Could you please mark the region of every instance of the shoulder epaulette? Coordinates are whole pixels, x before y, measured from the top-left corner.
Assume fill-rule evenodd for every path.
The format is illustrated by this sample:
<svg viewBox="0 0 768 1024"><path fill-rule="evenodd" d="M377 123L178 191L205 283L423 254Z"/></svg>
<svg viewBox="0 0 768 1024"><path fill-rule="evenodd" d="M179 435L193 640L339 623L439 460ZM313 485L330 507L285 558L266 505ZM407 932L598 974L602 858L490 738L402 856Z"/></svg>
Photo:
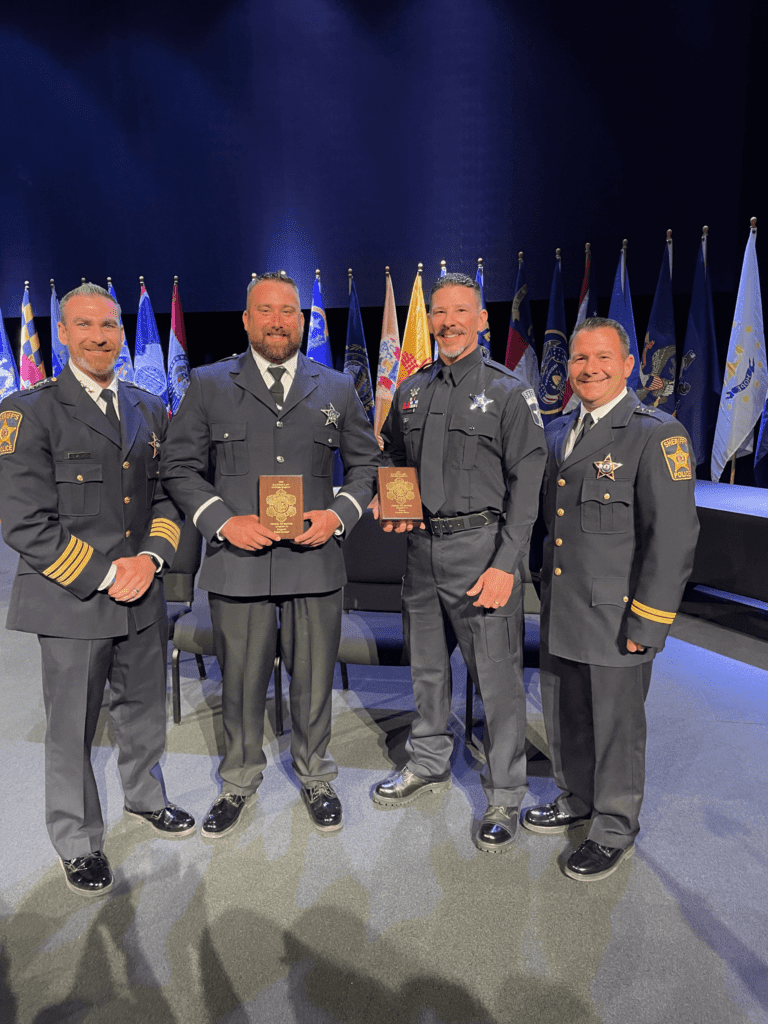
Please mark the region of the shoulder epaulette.
<svg viewBox="0 0 768 1024"><path fill-rule="evenodd" d="M634 408L634 414L646 417L651 417L661 422L670 421L675 418L663 410L656 408L647 406L643 404L640 404Z"/></svg>
<svg viewBox="0 0 768 1024"><path fill-rule="evenodd" d="M12 393L17 397L19 397L33 394L57 382L57 376L53 376L51 377L47 377L25 389L19 388L19 391ZM9 395L5 397L11 397Z"/></svg>

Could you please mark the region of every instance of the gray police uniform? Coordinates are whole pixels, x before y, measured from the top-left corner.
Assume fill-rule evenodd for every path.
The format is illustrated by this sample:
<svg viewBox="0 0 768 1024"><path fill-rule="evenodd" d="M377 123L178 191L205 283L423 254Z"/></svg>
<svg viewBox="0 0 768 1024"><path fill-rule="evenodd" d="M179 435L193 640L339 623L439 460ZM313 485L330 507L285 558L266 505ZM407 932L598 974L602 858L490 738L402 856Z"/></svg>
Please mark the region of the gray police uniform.
<svg viewBox="0 0 768 1024"><path fill-rule="evenodd" d="M281 606L281 642L292 659L290 697L292 727L291 748L295 772L303 783L333 780L338 770L327 749L331 730L331 689L341 625L341 588L346 580L339 538L333 537L322 546L309 548L283 541L253 553L217 539L218 530L234 515L259 514L259 475L264 474L302 474L305 510L332 509L349 532L372 497L380 450L349 376L334 371L299 354L295 376L280 411L249 350L213 365L192 370L189 389L172 423L162 456L162 479L167 490L187 515L193 516L207 543L198 586L208 591L217 653L223 676L222 709L226 751L219 770L226 792L249 796L259 786L266 761L262 747L266 693L274 661L276 638L276 605ZM340 451L346 479L336 498L331 487L335 452Z"/></svg>
<svg viewBox="0 0 768 1024"><path fill-rule="evenodd" d="M118 764L127 806L135 810L157 811L166 805L160 781L150 772L164 751L166 727L165 700L167 625L163 587L157 576L139 601L119 604L99 589L114 560L147 551L170 563L178 545L180 516L159 485L159 448L168 427L167 413L161 400L130 383L118 382L119 435L67 366L60 375L9 397L0 405L0 513L4 540L21 555L10 602L6 628L37 633L41 644L43 689L46 711L46 821L53 845L63 859L73 859L103 848L103 823L90 755L106 680L110 679L110 718L118 749Z"/></svg>
<svg viewBox="0 0 768 1024"><path fill-rule="evenodd" d="M479 349L448 367L439 360L401 383L382 431L385 455L396 465L417 466L430 529L410 532L403 595L404 626L409 649L417 715L408 741L409 769L422 778L440 781L448 776L453 742L448 726L451 695L450 653L457 643L481 694L486 714L484 741L487 762L481 779L490 805L519 806L526 789L525 698L522 677L522 586L515 585L507 605L494 609L475 608L467 592L490 566L517 575L528 550L531 529L537 513L539 488L547 453L541 419L532 388L524 391L506 367L483 359ZM441 466L444 495L438 507L429 508L423 487L428 461ZM442 439L426 426L430 415L440 415L444 428Z"/></svg>
<svg viewBox="0 0 768 1024"><path fill-rule="evenodd" d="M644 705L656 652L662 649L692 568L698 529L688 435L675 418L640 403L632 390L587 432L564 458L569 432L578 417L578 410L547 427L549 458L544 484L544 512L547 529L542 576L541 653L542 701L555 778L562 791L557 806L569 815L592 816L589 838L607 847L626 848L637 834L644 787L646 724ZM646 648L643 654L630 654L625 646L627 638Z"/></svg>

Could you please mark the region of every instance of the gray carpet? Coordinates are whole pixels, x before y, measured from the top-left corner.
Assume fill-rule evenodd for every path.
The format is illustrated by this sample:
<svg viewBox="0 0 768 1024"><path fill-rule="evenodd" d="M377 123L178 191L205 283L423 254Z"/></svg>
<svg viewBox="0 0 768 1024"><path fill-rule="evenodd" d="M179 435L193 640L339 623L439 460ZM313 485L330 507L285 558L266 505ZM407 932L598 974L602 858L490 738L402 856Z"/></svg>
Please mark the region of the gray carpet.
<svg viewBox="0 0 768 1024"><path fill-rule="evenodd" d="M369 800L370 788L401 759L412 704L408 669L350 669L351 691L335 688L332 750L341 767L337 787L345 807L345 827L339 835L321 836L311 826L289 766L288 735L275 739L273 703L267 733L270 759L263 785L236 833L220 841L155 839L145 823L123 817L115 754L107 727L101 725L93 753L109 831L106 848L117 877L114 891L103 900L87 901L68 891L43 825L42 777L44 728L37 642L33 636L2 632L2 771L6 784L0 852L1 875L0 1022L249 1022L463 1024L470 1022L712 1024L768 1020L768 853L765 793L768 773L768 674L761 668L768 646L717 626L690 625L697 647L683 639L685 621L656 662L649 701L648 783L636 856L604 883L572 883L559 870L568 839L521 834L512 853L501 857L478 853L470 838L485 805L475 762L463 743L464 666L456 658L454 787L406 809L379 812ZM191 657L182 661L183 721L169 728L164 770L169 798L202 818L216 793L221 731L217 666L211 661L202 684ZM555 794L546 759L531 760L528 804L548 800ZM0 623L4 618L15 560L0 544ZM540 720L537 672L526 671L532 730Z"/></svg>

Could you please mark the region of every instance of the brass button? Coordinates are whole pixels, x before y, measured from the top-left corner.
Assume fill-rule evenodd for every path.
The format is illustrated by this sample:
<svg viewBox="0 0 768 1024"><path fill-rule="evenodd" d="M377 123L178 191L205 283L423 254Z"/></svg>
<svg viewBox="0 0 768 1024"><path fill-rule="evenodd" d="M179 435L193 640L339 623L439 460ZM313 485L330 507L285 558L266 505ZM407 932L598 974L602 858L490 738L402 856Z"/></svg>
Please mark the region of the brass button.
<svg viewBox="0 0 768 1024"><path fill-rule="evenodd" d="M566 482L563 478L559 478L557 482L559 487L565 486Z"/></svg>
<svg viewBox="0 0 768 1024"><path fill-rule="evenodd" d="M283 426L283 422L279 420L276 423L276 427L278 428L282 428Z"/></svg>
<svg viewBox="0 0 768 1024"><path fill-rule="evenodd" d="M285 459L282 455L278 455L275 460L279 463L284 463Z"/></svg>
<svg viewBox="0 0 768 1024"><path fill-rule="evenodd" d="M562 572L562 571L559 567L554 570L554 574L557 576L560 576Z"/></svg>
<svg viewBox="0 0 768 1024"><path fill-rule="evenodd" d="M129 531L128 529L125 534L126 538L130 537L131 533L130 529Z"/></svg>
<svg viewBox="0 0 768 1024"><path fill-rule="evenodd" d="M605 500L611 499L610 498L610 493L605 492L603 496Z"/></svg>
<svg viewBox="0 0 768 1024"><path fill-rule="evenodd" d="M562 538L557 538L555 541L555 545L559 547L562 546L563 542Z"/></svg>
<svg viewBox="0 0 768 1024"><path fill-rule="evenodd" d="M328 443L331 444L333 443L333 438L331 437L328 438Z"/></svg>
<svg viewBox="0 0 768 1024"><path fill-rule="evenodd" d="M629 599L628 596L623 596L623 601L624 603L628 603Z"/></svg>
<svg viewBox="0 0 768 1024"><path fill-rule="evenodd" d="M223 435L224 439L226 439L229 437L229 433L227 432L226 431Z"/></svg>
<svg viewBox="0 0 768 1024"><path fill-rule="evenodd" d="M83 482L84 478L82 475L78 474L77 478L78 482Z"/></svg>
<svg viewBox="0 0 768 1024"><path fill-rule="evenodd" d="M122 468L124 469L128 469L130 467L130 463L127 461L126 461L122 464Z"/></svg>
<svg viewBox="0 0 768 1024"><path fill-rule="evenodd" d="M558 508L557 510L557 514L558 516L562 516L566 513L564 513L564 509L560 508Z"/></svg>
<svg viewBox="0 0 768 1024"><path fill-rule="evenodd" d="M125 497L124 498L124 504L126 504L126 505L130 503L131 499L131 498L127 496Z"/></svg>

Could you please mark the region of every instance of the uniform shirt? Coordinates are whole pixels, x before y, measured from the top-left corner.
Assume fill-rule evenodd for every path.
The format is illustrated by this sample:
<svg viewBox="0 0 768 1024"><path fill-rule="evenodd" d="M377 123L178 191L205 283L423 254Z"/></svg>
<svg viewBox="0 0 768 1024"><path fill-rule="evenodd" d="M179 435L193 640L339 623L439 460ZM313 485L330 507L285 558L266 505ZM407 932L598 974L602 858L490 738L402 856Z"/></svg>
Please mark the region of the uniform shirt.
<svg viewBox="0 0 768 1024"><path fill-rule="evenodd" d="M572 451L576 440L580 432L584 417L588 411L580 403L579 414L567 439L563 457L567 458ZM595 409L590 411L594 426L617 405L627 395L627 388L625 387L620 394L607 403Z"/></svg>
<svg viewBox="0 0 768 1024"><path fill-rule="evenodd" d="M499 363L483 360L479 347L449 367L453 388L446 413L445 436L442 458L445 498L438 512L440 516L464 515L489 509L506 516L493 566L507 572L515 572L529 542L530 530L537 516L539 490L546 460L546 447L540 413L532 389L521 389L512 373ZM396 391L390 412L382 429L385 454L394 465L409 465L421 470L424 458L440 458L440 453L423 452L423 434L429 407L437 388L447 386L436 378L444 364L440 359L404 381Z"/></svg>

